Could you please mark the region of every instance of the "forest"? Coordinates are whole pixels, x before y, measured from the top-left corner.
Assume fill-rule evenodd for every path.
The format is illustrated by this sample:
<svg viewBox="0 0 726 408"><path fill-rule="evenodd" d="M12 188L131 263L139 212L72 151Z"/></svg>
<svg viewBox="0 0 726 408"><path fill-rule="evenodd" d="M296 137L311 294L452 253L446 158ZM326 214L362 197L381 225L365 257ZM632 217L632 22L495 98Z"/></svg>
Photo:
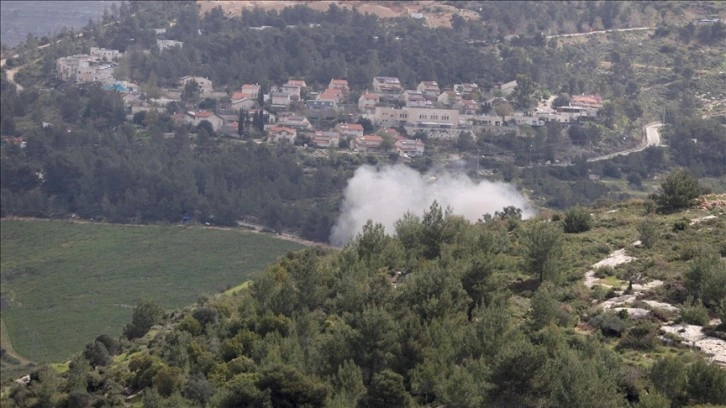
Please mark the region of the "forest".
<svg viewBox="0 0 726 408"><path fill-rule="evenodd" d="M708 321L709 314L726 318L726 268L720 256L726 251L723 218L701 226L682 226L683 208L699 195L698 184L687 172L670 174L660 203L682 197L679 205L660 209L637 200L599 210L578 208L522 221L520 212L511 207L472 224L433 203L423 216L405 215L390 233L370 222L359 236L341 251L312 249L291 253L265 269L250 286L232 295L204 297L191 307L169 313L152 300L138 302L120 340L101 334L71 359L63 375L45 366L32 372L28 386L13 384L2 406L109 407L132 403L147 407L207 406L212 407L405 407L424 406L483 407L677 407L726 405L726 370L658 336L658 327L672 319L692 323ZM668 282L648 296L683 306L677 317L665 309L653 308L645 318L603 309L592 304L614 296L603 286L588 288L581 283L583 267L610 250L636 235L643 239L643 247L626 247L645 262L604 272L632 282L659 276ZM709 329L712 336L726 337L723 324ZM682 248L675 256L665 255L673 245Z"/></svg>

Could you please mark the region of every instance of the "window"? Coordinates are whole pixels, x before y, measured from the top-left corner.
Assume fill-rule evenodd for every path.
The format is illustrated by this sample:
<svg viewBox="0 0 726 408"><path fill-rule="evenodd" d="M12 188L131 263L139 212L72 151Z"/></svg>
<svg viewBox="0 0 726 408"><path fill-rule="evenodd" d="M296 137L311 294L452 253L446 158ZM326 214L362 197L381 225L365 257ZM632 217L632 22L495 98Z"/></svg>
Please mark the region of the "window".
<svg viewBox="0 0 726 408"><path fill-rule="evenodd" d="M427 115L419 115L419 119L423 119L423 120L427 119Z"/></svg>
<svg viewBox="0 0 726 408"><path fill-rule="evenodd" d="M438 120L438 115L432 115L431 118L433 120Z"/></svg>
<svg viewBox="0 0 726 408"><path fill-rule="evenodd" d="M449 120L449 116L445 115L440 119L445 120Z"/></svg>

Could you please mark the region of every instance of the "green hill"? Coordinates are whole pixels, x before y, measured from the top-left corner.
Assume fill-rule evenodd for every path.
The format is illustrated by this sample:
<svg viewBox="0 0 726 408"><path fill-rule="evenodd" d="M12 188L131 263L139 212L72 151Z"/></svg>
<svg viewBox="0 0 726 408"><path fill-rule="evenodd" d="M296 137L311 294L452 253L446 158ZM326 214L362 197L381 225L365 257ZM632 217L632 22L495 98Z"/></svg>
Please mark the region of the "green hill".
<svg viewBox="0 0 726 408"><path fill-rule="evenodd" d="M132 306L140 299L153 299L165 308L172 309L192 304L200 295L220 292L244 281L285 252L302 248L299 244L277 239L269 235L235 230L209 229L199 227L106 225L60 221L35 221L3 220L1 224L2 254L1 274L2 284L2 318L15 351L25 358L39 363L63 361L101 332L118 337L124 324L130 320Z"/></svg>
<svg viewBox="0 0 726 408"><path fill-rule="evenodd" d="M74 355L65 374L43 366L35 371L29 384L5 388L5 403L47 400L56 406L73 403L148 406L186 406L471 407L493 406L624 407L662 407L726 403L726 371L716 365L726 356L726 327L715 319L726 317L726 265L721 257L726 253L725 197L712 196L693 201L688 208L658 214L654 203L641 200L541 215L535 219L520 221L517 211L503 211L473 224L434 205L421 217L405 216L391 232L369 223L356 240L342 250L309 249L287 254L238 291L201 299L194 306L161 316L153 302L134 307L135 339L87 336L85 352ZM159 231L174 234L171 227Z"/></svg>

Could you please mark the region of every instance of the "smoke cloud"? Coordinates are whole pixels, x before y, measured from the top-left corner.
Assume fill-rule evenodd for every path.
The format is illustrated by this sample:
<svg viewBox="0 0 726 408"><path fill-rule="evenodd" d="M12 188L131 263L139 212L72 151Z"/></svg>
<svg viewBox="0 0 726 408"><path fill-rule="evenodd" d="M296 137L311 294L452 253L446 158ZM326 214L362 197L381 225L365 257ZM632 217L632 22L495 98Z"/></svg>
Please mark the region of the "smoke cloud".
<svg viewBox="0 0 726 408"><path fill-rule="evenodd" d="M474 182L468 176L448 173L438 174L421 174L415 170L401 164L377 169L367 164L358 168L346 187L341 208L341 213L332 230L330 240L332 245L343 246L358 234L369 219L382 224L389 235L394 233L394 223L408 211L421 217L435 199L443 208L451 207L454 214L460 215L473 222L481 218L484 213L493 213L507 206L514 206L523 210L523 218L535 214L527 199L511 185L505 183L484 181Z"/></svg>

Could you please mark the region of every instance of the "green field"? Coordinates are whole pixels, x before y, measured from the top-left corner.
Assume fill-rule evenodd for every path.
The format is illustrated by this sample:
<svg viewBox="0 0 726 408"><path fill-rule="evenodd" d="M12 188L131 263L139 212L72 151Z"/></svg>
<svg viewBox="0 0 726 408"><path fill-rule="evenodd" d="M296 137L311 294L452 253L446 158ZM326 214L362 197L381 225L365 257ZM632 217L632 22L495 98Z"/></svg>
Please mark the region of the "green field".
<svg viewBox="0 0 726 408"><path fill-rule="evenodd" d="M193 304L200 295L216 293L238 285L287 251L301 249L299 244L277 239L272 236L243 231L174 226L134 226L73 223L65 221L34 221L2 220L0 225L2 250L0 268L2 319L7 329L3 336L12 342L12 349L23 357L36 362L54 362L63 361L101 333L120 335L124 325L130 321L132 306L141 298L157 300L166 310Z"/></svg>

